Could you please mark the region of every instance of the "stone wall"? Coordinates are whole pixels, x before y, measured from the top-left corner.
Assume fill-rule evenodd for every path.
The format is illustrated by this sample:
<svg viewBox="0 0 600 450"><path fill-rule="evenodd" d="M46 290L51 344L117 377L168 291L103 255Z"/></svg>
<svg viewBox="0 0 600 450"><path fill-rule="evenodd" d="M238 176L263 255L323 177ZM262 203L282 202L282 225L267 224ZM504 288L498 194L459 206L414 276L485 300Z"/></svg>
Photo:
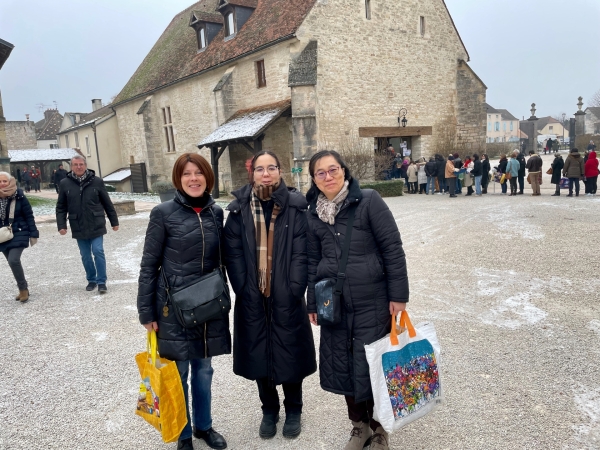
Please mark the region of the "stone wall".
<svg viewBox="0 0 600 450"><path fill-rule="evenodd" d="M487 113L484 105L486 98L486 87L470 68L466 62L462 61L458 64L456 88L457 96L456 114L457 124L457 142L460 149L470 153L477 152L481 153L485 149L486 139ZM514 122L513 128L518 131L518 121Z"/></svg>
<svg viewBox="0 0 600 450"><path fill-rule="evenodd" d="M37 148L37 144L35 127L35 123L32 121L6 121L5 126L8 150L18 150L33 149Z"/></svg>

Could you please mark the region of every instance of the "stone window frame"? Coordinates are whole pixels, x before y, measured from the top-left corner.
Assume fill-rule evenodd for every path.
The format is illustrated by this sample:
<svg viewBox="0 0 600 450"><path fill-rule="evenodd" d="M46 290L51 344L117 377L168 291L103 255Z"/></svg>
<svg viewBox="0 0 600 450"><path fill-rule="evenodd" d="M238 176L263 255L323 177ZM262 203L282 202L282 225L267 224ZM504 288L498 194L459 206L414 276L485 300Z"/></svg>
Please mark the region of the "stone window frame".
<svg viewBox="0 0 600 450"><path fill-rule="evenodd" d="M513 121L510 121L510 130L511 132L515 130L514 129Z"/></svg>
<svg viewBox="0 0 600 450"><path fill-rule="evenodd" d="M365 16L366 20L371 20L372 16L371 11L371 0L365 0Z"/></svg>
<svg viewBox="0 0 600 450"><path fill-rule="evenodd" d="M75 148L80 148L79 141L79 136L77 131L74 132Z"/></svg>
<svg viewBox="0 0 600 450"><path fill-rule="evenodd" d="M208 39L206 25L203 23L199 23L194 26L196 33L198 52L199 53L205 51L208 45L208 41L206 40ZM202 37L204 40L204 45L202 45Z"/></svg>
<svg viewBox="0 0 600 450"><path fill-rule="evenodd" d="M66 148L70 148L69 141L69 135L67 134L65 134L65 146Z"/></svg>
<svg viewBox="0 0 600 450"><path fill-rule="evenodd" d="M166 106L161 109L163 121L163 127L165 135L166 151L168 153L176 153L176 149L173 126L171 108L170 106Z"/></svg>
<svg viewBox="0 0 600 450"><path fill-rule="evenodd" d="M264 58L255 61L255 65L256 83L258 89L267 88L266 73L266 68Z"/></svg>
<svg viewBox="0 0 600 450"><path fill-rule="evenodd" d="M236 36L237 32L236 25L236 17L235 8L231 7L223 8L222 14L224 18L225 41L232 39ZM230 30L230 25L228 19L231 14L233 26L233 30Z"/></svg>
<svg viewBox="0 0 600 450"><path fill-rule="evenodd" d="M84 139L86 147L86 155L89 157L91 157L91 149L89 143L89 137L87 134Z"/></svg>
<svg viewBox="0 0 600 450"><path fill-rule="evenodd" d="M500 122L498 121L496 121L494 127L494 131L500 131Z"/></svg>

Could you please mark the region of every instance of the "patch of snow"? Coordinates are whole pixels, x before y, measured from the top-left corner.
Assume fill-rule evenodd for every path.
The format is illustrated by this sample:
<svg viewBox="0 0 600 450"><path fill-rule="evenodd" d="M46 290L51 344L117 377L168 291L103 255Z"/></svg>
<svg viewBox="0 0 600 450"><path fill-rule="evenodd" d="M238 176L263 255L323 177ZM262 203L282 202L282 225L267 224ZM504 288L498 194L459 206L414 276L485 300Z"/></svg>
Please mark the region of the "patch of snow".
<svg viewBox="0 0 600 450"><path fill-rule="evenodd" d="M125 422L125 421L121 419L122 420L107 420L106 423L106 431L110 433L118 431L121 429Z"/></svg>
<svg viewBox="0 0 600 450"><path fill-rule="evenodd" d="M151 203L161 203L159 196L151 193L140 193L118 192L110 192L109 195L113 201L124 200L129 200L146 202Z"/></svg>
<svg viewBox="0 0 600 450"><path fill-rule="evenodd" d="M124 308L131 311L137 311L137 307L132 305L126 305Z"/></svg>
<svg viewBox="0 0 600 450"><path fill-rule="evenodd" d="M106 182L120 182L131 176L131 172L130 168L122 168L104 177L103 176L103 181Z"/></svg>
<svg viewBox="0 0 600 450"><path fill-rule="evenodd" d="M588 328L598 334L600 338L600 320L594 319L595 320L590 321L588 325Z"/></svg>
<svg viewBox="0 0 600 450"><path fill-rule="evenodd" d="M531 293L522 293L510 297L502 301L495 307L480 317L483 322L487 324L506 328L515 329L523 325L532 325L542 320L547 316L546 312L538 308L529 301L531 296Z"/></svg>
<svg viewBox="0 0 600 450"><path fill-rule="evenodd" d="M575 439L580 443L595 449L600 448L600 388L590 388L585 386L581 386L574 392L574 401L577 408L586 418L588 422L578 425L573 425L572 428L575 432Z"/></svg>
<svg viewBox="0 0 600 450"><path fill-rule="evenodd" d="M108 335L108 333L104 332L95 332L90 334L96 338L94 339L98 342L104 341L107 339Z"/></svg>
<svg viewBox="0 0 600 450"><path fill-rule="evenodd" d="M42 161L70 161L73 156L80 155L74 148L59 148L57 149L36 149L14 150L8 150L8 154L11 159L11 163L33 162Z"/></svg>
<svg viewBox="0 0 600 450"><path fill-rule="evenodd" d="M125 245L112 253L112 260L116 261L122 271L133 277L137 277L139 275L142 251L140 247L142 246L145 239L145 233L142 232Z"/></svg>
<svg viewBox="0 0 600 450"><path fill-rule="evenodd" d="M509 239L516 236L519 236L524 239L533 240L542 240L546 235L541 231L539 227L533 224L525 218L521 217L519 213L514 213L509 209L503 211L502 217L499 217L497 212L490 212L488 215L488 219L490 223L497 227L500 232L499 236L506 239Z"/></svg>
<svg viewBox="0 0 600 450"><path fill-rule="evenodd" d="M124 284L131 284L136 283L138 282L138 278L131 278L133 279L116 280L108 282L113 285ZM138 267L138 271L139 273L139 269ZM141 258L140 261L141 263Z"/></svg>

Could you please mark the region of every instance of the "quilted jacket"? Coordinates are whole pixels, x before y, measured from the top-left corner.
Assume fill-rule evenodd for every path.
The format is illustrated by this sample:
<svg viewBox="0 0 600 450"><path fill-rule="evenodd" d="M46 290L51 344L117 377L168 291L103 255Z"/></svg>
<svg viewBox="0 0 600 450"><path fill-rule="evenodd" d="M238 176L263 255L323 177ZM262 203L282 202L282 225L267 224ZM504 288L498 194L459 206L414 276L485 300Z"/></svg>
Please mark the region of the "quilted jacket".
<svg viewBox="0 0 600 450"><path fill-rule="evenodd" d="M140 323L147 324L154 321L158 322L158 349L161 356L170 360L182 361L216 356L231 353L231 341L228 315L212 320L194 329L186 329L179 324L171 307L168 316L164 317L163 310L167 302L165 286L159 269L164 270L171 289L187 285L193 282L203 275L211 272L219 267L219 237L222 232L223 222L223 210L211 199L198 215L178 190L174 199L156 206L151 212L144 247L139 278L137 304Z"/></svg>
<svg viewBox="0 0 600 450"><path fill-rule="evenodd" d="M297 383L316 371L316 357L313 337L305 302L307 279L306 233L307 225L306 211L307 205L304 196L293 188L288 189L283 182L271 196L281 208L275 223L275 228L271 282L271 296L266 299L258 289L256 240L250 200L251 186L247 185L232 193L237 198L227 208L230 213L225 226L224 243L227 272L236 296L234 311L234 342L233 347L234 373L251 380L268 378L271 384Z"/></svg>
<svg viewBox="0 0 600 450"><path fill-rule="evenodd" d="M13 239L0 244L0 252L14 248L28 248L30 238L39 238L39 232L37 229L32 208L28 200L21 189L17 189L15 200L9 200L6 209L6 217L0 217L0 226L7 226L9 223L9 212L12 201L16 201L14 219L12 226L13 232Z"/></svg>
<svg viewBox="0 0 600 450"><path fill-rule="evenodd" d="M308 226L308 312L316 312L314 284L323 279L336 277L345 235L350 203L358 202L352 234L343 292L342 322L335 326L320 326L320 383L323 390L354 397L356 402L361 402L372 398L368 364L366 360L364 345L369 344L383 337L390 332L391 322L389 302L408 302L409 292L406 262L399 231L392 213L377 192L369 189L361 190L357 180L351 179L348 196L337 216L333 226L320 220L316 212L316 198L309 198Z"/></svg>

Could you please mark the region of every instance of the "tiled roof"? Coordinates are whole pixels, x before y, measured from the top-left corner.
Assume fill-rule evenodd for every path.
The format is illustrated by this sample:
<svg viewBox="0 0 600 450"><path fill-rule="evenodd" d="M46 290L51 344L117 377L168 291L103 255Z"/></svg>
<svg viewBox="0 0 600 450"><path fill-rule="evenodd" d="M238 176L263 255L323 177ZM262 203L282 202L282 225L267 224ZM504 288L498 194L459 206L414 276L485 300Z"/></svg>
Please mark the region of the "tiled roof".
<svg viewBox="0 0 600 450"><path fill-rule="evenodd" d="M484 104L486 108L486 112L490 114L494 113L498 113L500 112L487 103L484 103Z"/></svg>
<svg viewBox="0 0 600 450"><path fill-rule="evenodd" d="M223 6L227 4L239 6L252 8L256 8L258 4L258 0L225 0L227 1L222 1Z"/></svg>
<svg viewBox="0 0 600 450"><path fill-rule="evenodd" d="M73 157L77 155L82 155L77 150L70 148L61 148L57 149L38 149L16 150L8 150L8 154L11 159L10 163L49 161L68 161Z"/></svg>
<svg viewBox="0 0 600 450"><path fill-rule="evenodd" d="M219 13L211 13L203 11L193 11L194 16L199 20L205 22L223 24L224 22L223 16Z"/></svg>
<svg viewBox="0 0 600 450"><path fill-rule="evenodd" d="M586 114L588 111L592 113L595 117L600 119L600 107L589 107L585 109Z"/></svg>
<svg viewBox="0 0 600 450"><path fill-rule="evenodd" d="M221 30L204 51L198 53L196 35L188 25L192 11L203 11L209 13L215 13L219 0L201 0L180 13L174 18L128 82L114 101L114 105L142 95L154 90L237 58L257 51L267 46L292 37L317 0L257 0L255 10L233 39L225 41L224 30ZM243 0L233 0L239 3Z"/></svg>
<svg viewBox="0 0 600 450"><path fill-rule="evenodd" d="M14 47L14 45L2 39L0 39L0 70L8 58Z"/></svg>
<svg viewBox="0 0 600 450"><path fill-rule="evenodd" d="M497 111L501 114L504 120L514 120L514 121L518 120L518 119L505 109L498 109Z"/></svg>
<svg viewBox="0 0 600 450"><path fill-rule="evenodd" d="M56 140L56 136L60 129L62 123L63 117L57 110L53 110L51 114L49 114L49 118L43 120L36 123L36 140ZM38 124L40 125L38 128Z"/></svg>
<svg viewBox="0 0 600 450"><path fill-rule="evenodd" d="M109 115L114 113L112 110L112 103L97 110L87 114L80 114L80 122L77 123L59 132L59 134L67 133L75 129L86 126L103 118Z"/></svg>
<svg viewBox="0 0 600 450"><path fill-rule="evenodd" d="M560 121L557 120L552 117L548 116L549 117L543 117L538 119L536 123L536 127L538 131L543 129L546 125L555 123L560 124Z"/></svg>
<svg viewBox="0 0 600 450"><path fill-rule="evenodd" d="M201 141L198 145L200 147L220 144L232 141L249 139L253 139L257 137L286 111L291 107L291 101L290 99L279 102L261 106L236 112L227 122L222 125Z"/></svg>

